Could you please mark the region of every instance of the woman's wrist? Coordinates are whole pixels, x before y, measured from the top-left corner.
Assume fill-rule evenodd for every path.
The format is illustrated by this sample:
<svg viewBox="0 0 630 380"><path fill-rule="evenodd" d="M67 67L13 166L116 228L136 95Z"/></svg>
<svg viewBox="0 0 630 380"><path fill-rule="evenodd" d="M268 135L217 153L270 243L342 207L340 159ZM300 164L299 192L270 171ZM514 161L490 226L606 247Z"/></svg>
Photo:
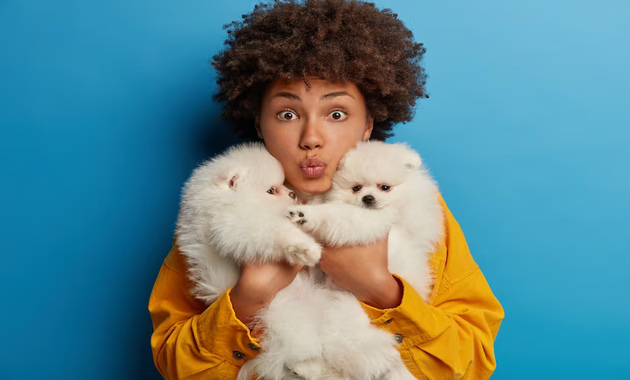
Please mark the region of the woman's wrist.
<svg viewBox="0 0 630 380"><path fill-rule="evenodd" d="M254 315L269 302L268 297L243 289L242 283L238 282L232 289L230 293L230 301L236 316L239 320L251 329Z"/></svg>
<svg viewBox="0 0 630 380"><path fill-rule="evenodd" d="M391 273L387 272L387 274L373 282L373 286L360 294L355 294L360 301L370 306L380 309L386 309L398 307L402 301L403 291L403 286Z"/></svg>
<svg viewBox="0 0 630 380"><path fill-rule="evenodd" d="M250 328L255 314L273 300L277 294L281 290L292 282L297 274L302 268L302 266L285 263L255 264L244 265L241 269L241 274L239 279L230 292L230 300L237 318Z"/></svg>

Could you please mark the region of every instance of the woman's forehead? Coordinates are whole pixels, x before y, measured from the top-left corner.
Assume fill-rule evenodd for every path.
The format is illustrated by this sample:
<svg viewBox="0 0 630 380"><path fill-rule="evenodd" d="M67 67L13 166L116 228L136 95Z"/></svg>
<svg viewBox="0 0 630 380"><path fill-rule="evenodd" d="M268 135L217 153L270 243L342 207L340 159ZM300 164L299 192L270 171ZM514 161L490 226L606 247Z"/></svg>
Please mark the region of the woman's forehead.
<svg viewBox="0 0 630 380"><path fill-rule="evenodd" d="M268 90L269 95L273 96L275 92L288 91L300 94L306 94L312 92L327 92L346 91L354 95L354 93L359 91L355 84L349 81L341 82L332 82L326 79L314 77L307 77L306 81L302 78L291 79L285 78L280 78L275 80L269 85Z"/></svg>
<svg viewBox="0 0 630 380"><path fill-rule="evenodd" d="M269 101L275 98L286 98L300 101L305 99L314 100L326 100L338 97L349 97L356 100L363 100L363 97L356 85L350 81L342 82L331 82L325 79L313 77L305 80L301 78L295 79L279 78L272 82L268 87L264 97Z"/></svg>

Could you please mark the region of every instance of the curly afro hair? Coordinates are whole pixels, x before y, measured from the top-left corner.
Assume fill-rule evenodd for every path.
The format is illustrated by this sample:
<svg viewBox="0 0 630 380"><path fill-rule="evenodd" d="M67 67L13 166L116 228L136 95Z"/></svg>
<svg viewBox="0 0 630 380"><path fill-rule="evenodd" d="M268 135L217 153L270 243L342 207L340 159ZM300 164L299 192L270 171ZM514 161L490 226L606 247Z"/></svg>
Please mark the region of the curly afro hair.
<svg viewBox="0 0 630 380"><path fill-rule="evenodd" d="M371 139L382 140L391 137L393 123L411 121L417 97L428 97L425 87L427 75L420 63L426 50L422 43L416 43L411 33L390 9L379 10L371 3L354 0L277 0L270 3L261 3L249 14L244 14L240 22L235 21L224 26L228 33L226 48L213 57L212 63L218 72L217 79L219 90L213 100L223 103L222 117L229 121L239 137L245 139L257 139L254 121L259 112L264 91L273 80L280 78L302 78L309 87L307 77L318 77L334 82L350 81L356 85L364 96L368 112L375 119Z"/></svg>

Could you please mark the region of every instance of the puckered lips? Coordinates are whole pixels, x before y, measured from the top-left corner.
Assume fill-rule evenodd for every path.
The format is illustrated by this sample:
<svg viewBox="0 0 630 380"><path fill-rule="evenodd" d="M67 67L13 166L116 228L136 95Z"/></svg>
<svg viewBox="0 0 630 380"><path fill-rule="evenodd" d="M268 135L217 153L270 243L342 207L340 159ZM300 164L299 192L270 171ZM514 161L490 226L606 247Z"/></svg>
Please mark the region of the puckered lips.
<svg viewBox="0 0 630 380"><path fill-rule="evenodd" d="M326 164L323 160L317 157L309 157L303 161L301 167L303 173L306 177L311 178L317 178L322 176L325 172Z"/></svg>

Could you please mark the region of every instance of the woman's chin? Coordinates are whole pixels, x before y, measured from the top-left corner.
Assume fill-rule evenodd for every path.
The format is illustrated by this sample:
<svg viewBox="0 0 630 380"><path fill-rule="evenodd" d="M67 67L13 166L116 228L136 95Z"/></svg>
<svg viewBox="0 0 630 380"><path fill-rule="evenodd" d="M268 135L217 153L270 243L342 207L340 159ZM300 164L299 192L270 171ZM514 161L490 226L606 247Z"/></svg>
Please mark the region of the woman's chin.
<svg viewBox="0 0 630 380"><path fill-rule="evenodd" d="M331 178L327 177L321 177L319 178L302 178L296 183L292 183L292 188L306 195L314 195L321 194L327 191L331 188L332 184Z"/></svg>

